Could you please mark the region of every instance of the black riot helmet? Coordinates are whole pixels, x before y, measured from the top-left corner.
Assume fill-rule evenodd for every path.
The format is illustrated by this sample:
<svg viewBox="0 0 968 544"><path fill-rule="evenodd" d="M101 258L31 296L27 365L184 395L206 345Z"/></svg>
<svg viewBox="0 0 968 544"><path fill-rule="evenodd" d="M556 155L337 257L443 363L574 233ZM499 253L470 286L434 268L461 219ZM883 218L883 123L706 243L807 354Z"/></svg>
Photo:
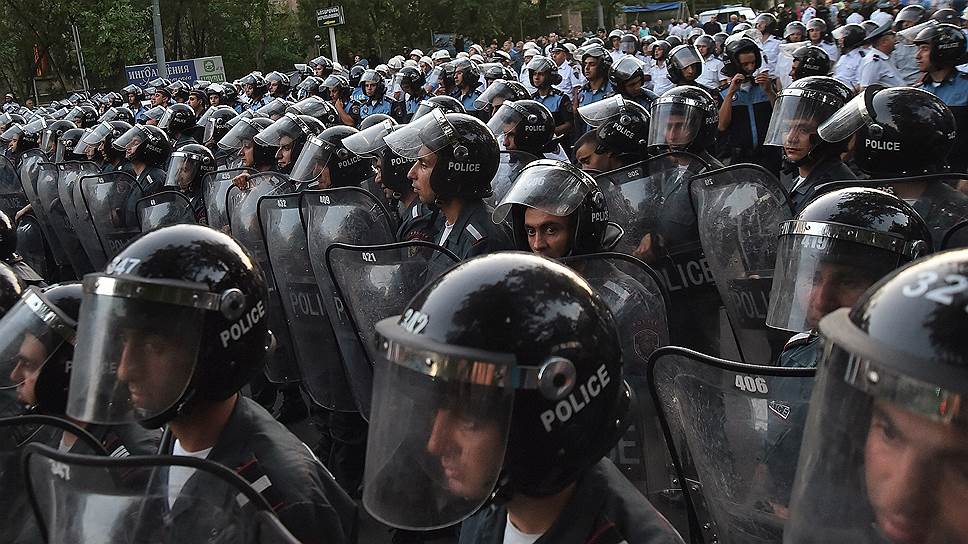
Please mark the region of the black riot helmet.
<svg viewBox="0 0 968 544"><path fill-rule="evenodd" d="M783 34L783 38L792 44L807 39L807 30L806 25L799 21L792 21L786 25ZM791 39L797 36L801 39Z"/></svg>
<svg viewBox="0 0 968 544"><path fill-rule="evenodd" d="M74 152L85 133L85 129L79 128L72 128L63 132L57 141L55 154L53 162L78 161L86 160L86 156Z"/></svg>
<svg viewBox="0 0 968 544"><path fill-rule="evenodd" d="M422 71L414 67L404 66L398 73L401 89L409 95L414 96L420 95L422 88L426 82L426 78Z"/></svg>
<svg viewBox="0 0 968 544"><path fill-rule="evenodd" d="M311 96L319 95L323 92L324 84L324 79L316 76L306 76L297 86L297 99L301 100Z"/></svg>
<svg viewBox="0 0 968 544"><path fill-rule="evenodd" d="M867 37L867 34L863 26L851 23L835 29L833 35L840 43L840 52L844 54L863 45Z"/></svg>
<svg viewBox="0 0 968 544"><path fill-rule="evenodd" d="M171 157L167 169L167 175L165 186L172 187L184 192L193 192L198 190L205 175L216 170L216 161L213 152L208 148L200 144L190 143L182 146L171 153Z"/></svg>
<svg viewBox="0 0 968 544"><path fill-rule="evenodd" d="M321 55L307 62L308 67L319 72L317 75L323 78L328 77L334 71L334 64L332 60L324 56Z"/></svg>
<svg viewBox="0 0 968 544"><path fill-rule="evenodd" d="M776 16L769 12L762 12L753 20L753 27L762 33L767 34L776 34L778 22Z"/></svg>
<svg viewBox="0 0 968 544"><path fill-rule="evenodd" d="M582 46L576 53L576 56L580 61L583 67L585 62L586 58L593 58L597 59L599 72L603 77L607 77L610 71L613 61L611 54L603 45L594 43Z"/></svg>
<svg viewBox="0 0 968 544"><path fill-rule="evenodd" d="M197 125L203 128L202 142L207 146L211 142L213 145L223 138L230 129L229 122L237 116L235 110L229 106L219 105L208 109L200 118Z"/></svg>
<svg viewBox="0 0 968 544"><path fill-rule="evenodd" d="M716 103L706 90L692 86L677 86L663 93L653 104L652 117L648 139L648 145L651 152L658 153L669 151L688 151L694 153L712 152L715 146L719 119Z"/></svg>
<svg viewBox="0 0 968 544"><path fill-rule="evenodd" d="M725 41L724 66L721 73L728 78L731 78L742 71L741 68L740 55L750 53L754 53L755 61L754 72L762 66L763 61L760 46L752 39L745 35L739 34L734 35ZM751 76L753 72L746 74Z"/></svg>
<svg viewBox="0 0 968 544"><path fill-rule="evenodd" d="M406 307L402 315L382 320L376 326L381 343L374 373L373 406L367 452L363 502L369 512L384 523L410 529L425 529L453 525L472 514L493 497L509 498L517 493L538 497L554 495L572 483L611 449L627 426L630 396L622 377L622 357L615 322L606 305L585 280L556 261L522 253L499 253L466 260L420 291ZM398 406L407 406L410 424L400 426Z"/></svg>
<svg viewBox="0 0 968 544"><path fill-rule="evenodd" d="M66 414L77 420L108 424L134 420L151 429L190 412L194 400L219 401L229 398L260 371L273 341L265 321L267 291L264 276L253 257L232 238L208 227L196 225L175 225L149 232L126 247L107 266L104 273L86 275ZM146 365L154 365L153 372L146 372ZM152 384L149 375L158 379Z"/></svg>
<svg viewBox="0 0 968 544"><path fill-rule="evenodd" d="M47 124L43 131L39 146L43 152L51 156L56 152L57 143L65 132L71 129L78 128L73 122L65 120L58 120Z"/></svg>
<svg viewBox="0 0 968 544"><path fill-rule="evenodd" d="M511 215L512 236L517 250L532 251L525 222L526 208L532 208L554 216L567 218L570 237L568 252L563 255L543 255L547 257L560 257L594 253L603 251L603 240L609 216L605 198L599 186L590 175L569 163L551 159L539 159L528 164L518 174L508 192L494 210L492 220L496 223L502 223Z"/></svg>
<svg viewBox="0 0 968 544"><path fill-rule="evenodd" d="M817 128L831 117L853 97L853 91L840 81L828 76L812 76L795 80L791 85L781 91L774 106L768 130L763 144L784 148L785 158L797 166L817 161L827 156L839 156L847 142L828 143L817 136Z"/></svg>
<svg viewBox="0 0 968 544"><path fill-rule="evenodd" d="M468 59L458 58L453 63L456 75L460 76L461 85L474 90L479 84L481 73L480 69L476 63Z"/></svg>
<svg viewBox="0 0 968 544"><path fill-rule="evenodd" d="M258 97L260 97L266 94L268 90L268 83L264 76L259 73L254 71L241 78L238 82L244 87L250 85L253 87L253 94Z"/></svg>
<svg viewBox="0 0 968 544"><path fill-rule="evenodd" d="M927 13L924 7L918 4L911 4L902 8L897 14L894 19L894 30L899 31L906 28L905 23L911 26L919 24L927 18Z"/></svg>
<svg viewBox="0 0 968 544"><path fill-rule="evenodd" d="M29 287L0 321L0 390L16 389L17 400L32 412L62 416L65 410L78 315L82 291L80 283L64 283L45 288Z"/></svg>
<svg viewBox="0 0 968 544"><path fill-rule="evenodd" d="M133 95L137 102L144 100L145 96L143 89L139 86L135 84L130 84L122 88L122 90L129 99Z"/></svg>
<svg viewBox="0 0 968 544"><path fill-rule="evenodd" d="M331 74L324 79L319 88L319 96L329 101L335 102L338 99L347 104L352 96L353 90L350 86L348 79L343 74Z"/></svg>
<svg viewBox="0 0 968 544"><path fill-rule="evenodd" d="M403 128L386 135L385 142L399 155L409 159L416 160L434 153L437 159L430 178L432 191L441 199L460 198L486 198L492 194L491 184L499 165L499 146L494 136L485 124L475 117L461 113L444 113L443 109L436 108L419 119L409 123Z"/></svg>
<svg viewBox="0 0 968 544"><path fill-rule="evenodd" d="M961 24L962 20L957 11L952 8L942 8L937 10L932 14L931 19L939 22L940 23L957 25Z"/></svg>
<svg viewBox="0 0 968 544"><path fill-rule="evenodd" d="M255 136L273 124L269 118L243 118L237 117L238 121L217 143L219 149L237 151L248 145L253 146L253 167L257 168L271 166L276 163L275 155L278 149L278 145L266 145L255 139Z"/></svg>
<svg viewBox="0 0 968 544"><path fill-rule="evenodd" d="M177 80L172 82L167 87L170 96L179 101L183 102L187 100L189 96L189 91L191 90L191 86L186 81Z"/></svg>
<svg viewBox="0 0 968 544"><path fill-rule="evenodd" d="M103 142L103 155L105 160L113 163L124 158L124 151L116 149L112 144L118 138L130 130L132 125L123 121L111 121L109 122L103 122L82 137L81 141L85 146L95 148L99 147Z"/></svg>
<svg viewBox="0 0 968 544"><path fill-rule="evenodd" d="M193 130L197 124L196 114L192 108L186 104L180 103L175 103L170 106L159 121L157 126L172 137Z"/></svg>
<svg viewBox="0 0 968 544"><path fill-rule="evenodd" d="M599 142L596 153L612 152L618 155L632 155L632 160L643 160L647 153L647 146L651 116L643 106L626 98L619 94L578 108L578 115L590 126L596 129Z"/></svg>
<svg viewBox="0 0 968 544"><path fill-rule="evenodd" d="M968 363L966 345L966 291L959 287L968 273L968 250L960 249L934 254L891 273L866 292L854 306L833 312L821 321L824 349L810 403L788 521L783 534L793 542L889 542L960 542L968 538L968 530L958 501L965 493L965 482L961 477L968 448Z"/></svg>
<svg viewBox="0 0 968 544"><path fill-rule="evenodd" d="M665 37L665 41L669 44L670 48L674 48L675 47L683 44L682 40L679 36L673 35Z"/></svg>
<svg viewBox="0 0 968 544"><path fill-rule="evenodd" d="M292 103L283 98L276 97L259 107L256 111L259 116L264 116L269 118L275 120L282 116L292 104Z"/></svg>
<svg viewBox="0 0 968 544"><path fill-rule="evenodd" d="M716 46L714 53L717 55L721 55L724 51L724 45L729 36L726 32L719 32L712 36L714 42Z"/></svg>
<svg viewBox="0 0 968 544"><path fill-rule="evenodd" d="M481 94L475 101L475 106L479 109L491 108L492 110L496 110L506 101L514 101L530 99L530 94L521 82L513 80L497 79L487 86Z"/></svg>
<svg viewBox="0 0 968 544"><path fill-rule="evenodd" d="M386 144L385 139L386 135L395 130L401 129L405 125L399 125L390 116L366 127L361 126L360 131L342 140L343 145L352 153L363 158L375 159L379 161L379 183L394 193L394 198L399 200L403 195L412 192L412 183L408 176L409 171L416 160L402 157ZM378 115L371 115L365 120L368 121Z"/></svg>
<svg viewBox="0 0 968 544"><path fill-rule="evenodd" d="M840 307L851 305L862 292L890 271L929 252L931 247L930 233L923 220L913 208L897 196L873 188L846 188L823 194L809 203L795 219L781 224L776 264L766 324L777 329L799 332L814 331L823 316Z"/></svg>
<svg viewBox="0 0 968 544"><path fill-rule="evenodd" d="M366 69L363 65L355 65L350 68L349 73L349 82L352 87L359 87L362 76Z"/></svg>
<svg viewBox="0 0 968 544"><path fill-rule="evenodd" d="M624 92L625 84L639 77L644 84L644 71L643 64L636 58L630 55L626 55L613 64L609 71L609 80L615 88L617 92Z"/></svg>
<svg viewBox="0 0 968 544"><path fill-rule="evenodd" d="M790 75L795 80L807 77L816 76L827 76L830 72L831 67L830 58L826 51L821 47L810 45L805 45L796 49L793 53L793 64Z"/></svg>
<svg viewBox="0 0 968 544"><path fill-rule="evenodd" d="M122 106L118 107L116 106L108 108L98 119L98 122L108 122L117 120L126 122L130 124L134 124L135 120L133 112L129 108Z"/></svg>
<svg viewBox="0 0 968 544"><path fill-rule="evenodd" d="M966 38L961 29L954 25L948 24L939 24L926 27L916 34L913 44L918 45L925 44L930 47L930 54L929 59L932 66L938 69L956 66L964 62L966 57Z"/></svg>
<svg viewBox="0 0 968 544"><path fill-rule="evenodd" d="M654 43L652 51L652 55L653 59L658 60L667 60L670 52L673 46L671 45L669 41L662 39L664 40L658 40ZM656 58L656 51L661 51L662 53L661 58Z"/></svg>
<svg viewBox="0 0 968 544"><path fill-rule="evenodd" d="M561 82L561 76L558 72L558 67L553 60L545 56L539 55L535 55L532 59L523 69L527 71L529 80L533 86L538 87L534 82L534 75L537 73L546 73L544 81L541 86L543 88L549 88Z"/></svg>
<svg viewBox="0 0 968 544"><path fill-rule="evenodd" d="M287 107L286 112L289 112L312 117L325 126L329 126L340 124L339 115L334 105L328 101L319 96L309 96ZM338 78L342 79L342 76L331 75L327 80L331 78Z"/></svg>
<svg viewBox="0 0 968 544"><path fill-rule="evenodd" d="M492 62L490 63L483 63L478 67L485 81L485 85L489 85L494 81L498 79L507 79L509 69L499 62Z"/></svg>
<svg viewBox="0 0 968 544"><path fill-rule="evenodd" d="M677 85L688 83L694 81L702 73L704 61L702 56L694 45L680 45L670 51L667 65L667 69L670 80ZM686 79L683 72L688 66L697 66L696 73L690 81Z"/></svg>
<svg viewBox="0 0 968 544"><path fill-rule="evenodd" d="M360 122L359 131L362 131L375 125L384 123L386 121L390 121L394 126L396 122L390 115L384 114L371 114Z"/></svg>
<svg viewBox="0 0 968 544"><path fill-rule="evenodd" d="M505 101L488 122L487 126L497 138L503 136L506 149L523 151L535 156L540 156L554 147L553 143L555 123L553 116L546 106L536 101L530 100Z"/></svg>
<svg viewBox="0 0 968 544"><path fill-rule="evenodd" d="M633 55L638 51L638 38L632 34L625 34L621 37L618 50L623 53Z"/></svg>
<svg viewBox="0 0 968 544"><path fill-rule="evenodd" d="M436 95L421 101L410 122L412 122L424 116L435 109L439 109L446 113L467 113L461 102L452 96L444 95Z"/></svg>
<svg viewBox="0 0 968 544"><path fill-rule="evenodd" d="M172 147L171 143L167 135L159 127L148 125L136 125L113 141L112 146L119 151L125 151L126 158L132 161L142 162L149 166L162 166L168 158Z"/></svg>
<svg viewBox="0 0 968 544"><path fill-rule="evenodd" d="M386 85L383 77L375 70L369 69L370 70L365 70L360 79L360 86L365 92L365 83L372 83L376 85L376 89L373 97L366 96L368 99L377 100L381 99L384 95L386 91Z"/></svg>
<svg viewBox="0 0 968 544"><path fill-rule="evenodd" d="M72 110L68 112L64 119L72 122L79 128L90 128L97 124L98 112L93 106L84 104L75 106Z"/></svg>
<svg viewBox="0 0 968 544"><path fill-rule="evenodd" d="M953 146L956 133L956 124L953 114L940 98L923 90L907 87L886 88L874 85L866 89L819 127L818 134L826 142L842 142L856 133L856 144L854 148L854 159L859 168L872 177L885 177L914 176L946 171L946 159Z"/></svg>
<svg viewBox="0 0 968 544"><path fill-rule="evenodd" d="M291 82L288 75L277 71L273 71L265 76L267 83L270 87L272 83L276 83L276 88L272 95L273 97L285 98L289 93L291 89Z"/></svg>
<svg viewBox="0 0 968 544"><path fill-rule="evenodd" d="M369 161L347 149L343 140L358 133L357 129L343 125L338 125L326 129L317 135L310 136L302 149L293 167L290 179L296 183L317 184L319 189L358 186L374 173Z"/></svg>

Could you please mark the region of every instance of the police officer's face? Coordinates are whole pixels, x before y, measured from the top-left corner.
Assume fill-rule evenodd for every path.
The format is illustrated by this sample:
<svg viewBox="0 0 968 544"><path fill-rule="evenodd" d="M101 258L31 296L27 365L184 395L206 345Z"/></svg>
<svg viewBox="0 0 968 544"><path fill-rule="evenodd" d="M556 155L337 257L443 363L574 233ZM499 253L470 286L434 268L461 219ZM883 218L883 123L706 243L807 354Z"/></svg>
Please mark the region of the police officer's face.
<svg viewBox="0 0 968 544"><path fill-rule="evenodd" d="M18 384L17 389L17 397L19 402L32 406L37 404L35 389L36 380L42 367L48 356L48 351L42 342L35 336L27 334L22 341L17 356L17 361L10 375L10 382Z"/></svg>
<svg viewBox="0 0 968 544"><path fill-rule="evenodd" d="M128 143L125 148L125 158L131 161L138 149L143 140L139 137L134 137Z"/></svg>
<svg viewBox="0 0 968 544"><path fill-rule="evenodd" d="M814 28L808 30L809 40L813 43L818 43L823 39L823 33L820 29Z"/></svg>
<svg viewBox="0 0 968 544"><path fill-rule="evenodd" d="M531 75L532 81L532 85L539 88L544 85L548 78L548 74L544 72L532 72Z"/></svg>
<svg viewBox="0 0 968 544"><path fill-rule="evenodd" d="M430 183L432 172L437 161L437 157L436 153L430 153L417 160L408 172L408 179L412 181L412 186L420 201L426 204L430 204L434 202L436 198ZM426 147L422 147L420 153L422 154L428 151Z"/></svg>
<svg viewBox="0 0 968 544"><path fill-rule="evenodd" d="M280 168L284 168L290 165L293 159L294 140L287 136L282 136L279 143L279 147L275 156L277 160L277 164Z"/></svg>
<svg viewBox="0 0 968 544"><path fill-rule="evenodd" d="M803 41L803 37L801 33L799 32L793 32L787 37L787 41L790 43L794 43L798 42Z"/></svg>
<svg viewBox="0 0 968 544"><path fill-rule="evenodd" d="M244 140L238 154L242 159L242 164L247 167L253 167L255 163L254 160L254 144L252 140Z"/></svg>
<svg viewBox="0 0 968 544"><path fill-rule="evenodd" d="M188 99L188 105L195 110L198 110L202 105L201 100L195 95L190 95Z"/></svg>
<svg viewBox="0 0 968 544"><path fill-rule="evenodd" d="M279 86L279 82L274 80L269 82L268 87L269 93L274 95L276 92Z"/></svg>
<svg viewBox="0 0 968 544"><path fill-rule="evenodd" d="M587 80L595 80L601 77L600 74L600 68L599 59L595 57L588 57L584 60L583 67L583 73Z"/></svg>
<svg viewBox="0 0 968 544"><path fill-rule="evenodd" d="M151 106L166 105L169 98L163 94L159 92L155 92L152 96L151 102Z"/></svg>
<svg viewBox="0 0 968 544"><path fill-rule="evenodd" d="M784 153L787 158L792 161L799 161L806 157L813 147L812 136L816 134L818 123L813 119L806 119L802 118L792 120L789 125L786 133L784 137Z"/></svg>
<svg viewBox="0 0 968 544"><path fill-rule="evenodd" d="M439 459L447 489L457 496L469 499L479 499L490 493L492 484L488 472L480 468L493 465L492 457L500 450L503 439L496 423L460 413L455 409L441 409L436 414L427 447L427 452Z"/></svg>
<svg viewBox="0 0 968 544"><path fill-rule="evenodd" d="M682 73L683 77L686 81L694 81L698 77L699 73L699 63L687 66L682 69Z"/></svg>
<svg viewBox="0 0 968 544"><path fill-rule="evenodd" d="M255 88L254 85L250 84L246 84L244 87L244 92L246 96L251 98L253 96Z"/></svg>
<svg viewBox="0 0 968 544"><path fill-rule="evenodd" d="M364 82L364 91L367 97L371 97L375 96L377 92L378 84L375 82Z"/></svg>
<svg viewBox="0 0 968 544"><path fill-rule="evenodd" d="M816 330L819 322L825 315L839 308L853 306L860 296L877 279L868 276L856 267L825 262L819 264L811 280L807 280L808 285L800 286L806 298L807 316L807 324L811 330Z"/></svg>
<svg viewBox="0 0 968 544"><path fill-rule="evenodd" d="M610 153L596 153L596 146L592 143L588 143L579 147L575 152L576 159L579 163L582 170L587 171L607 172L622 166L621 162Z"/></svg>
<svg viewBox="0 0 968 544"><path fill-rule="evenodd" d="M738 55L739 64L742 72L747 75L752 75L756 68L756 57L754 52L746 52Z"/></svg>
<svg viewBox="0 0 968 544"><path fill-rule="evenodd" d="M190 376L194 360L192 353L184 344L169 337L142 330L128 329L122 331L123 345L121 357L117 372L118 379L128 387L131 403L136 412L144 414L159 413L180 397L183 390L187 384L178 379L172 379L172 376Z"/></svg>
<svg viewBox="0 0 968 544"><path fill-rule="evenodd" d="M884 401L876 401L866 442L864 467L867 491L879 531L893 543L968 542L968 517L963 514L968 497L968 432L953 425L928 420Z"/></svg>
<svg viewBox="0 0 968 544"><path fill-rule="evenodd" d="M216 106L220 105L220 96L216 94L212 94L208 96L210 106Z"/></svg>
<svg viewBox="0 0 968 544"><path fill-rule="evenodd" d="M572 235L569 218L552 215L540 210L526 207L524 217L524 227L530 249L536 254L550 258L558 258L566 256L570 252Z"/></svg>
<svg viewBox="0 0 968 544"><path fill-rule="evenodd" d="M137 100L137 96L133 93L128 93L127 98L128 104L132 105L136 105L138 101Z"/></svg>
<svg viewBox="0 0 968 544"><path fill-rule="evenodd" d="M622 94L629 97L634 97L638 96L642 93L643 77L637 76L625 82L622 87Z"/></svg>
<svg viewBox="0 0 968 544"><path fill-rule="evenodd" d="M674 114L669 116L667 124L665 126L665 140L667 145L674 147L684 147L691 143L693 136L692 132L689 128L684 115L676 115Z"/></svg>
<svg viewBox="0 0 968 544"><path fill-rule="evenodd" d="M703 44L702 45L698 45L697 48L701 56L705 58L709 55L709 49L707 45Z"/></svg>
<svg viewBox="0 0 968 544"><path fill-rule="evenodd" d="M919 71L924 72L930 71L933 67L930 61L931 46L928 44L919 44L916 51L915 58Z"/></svg>

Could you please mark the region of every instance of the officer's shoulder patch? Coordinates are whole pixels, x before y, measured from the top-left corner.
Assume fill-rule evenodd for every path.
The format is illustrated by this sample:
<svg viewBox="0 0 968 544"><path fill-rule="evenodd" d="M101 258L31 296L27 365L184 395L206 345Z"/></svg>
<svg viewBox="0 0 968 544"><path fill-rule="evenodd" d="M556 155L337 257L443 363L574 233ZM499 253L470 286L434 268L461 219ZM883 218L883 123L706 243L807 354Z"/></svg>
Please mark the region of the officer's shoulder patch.
<svg viewBox="0 0 968 544"><path fill-rule="evenodd" d="M252 488L266 499L273 511L277 511L283 506L285 502L281 493L274 487L272 482L259 461L254 455L248 460L236 468L235 472L249 483ZM251 501L243 494L241 493L236 496L236 500L240 507L243 507Z"/></svg>
<svg viewBox="0 0 968 544"><path fill-rule="evenodd" d="M475 244L480 242L485 239L485 236L475 227L472 224L468 223L464 229L475 239Z"/></svg>
<svg viewBox="0 0 968 544"><path fill-rule="evenodd" d="M808 344L814 337L811 333L798 333L790 338L784 346L783 351L785 351L800 346Z"/></svg>

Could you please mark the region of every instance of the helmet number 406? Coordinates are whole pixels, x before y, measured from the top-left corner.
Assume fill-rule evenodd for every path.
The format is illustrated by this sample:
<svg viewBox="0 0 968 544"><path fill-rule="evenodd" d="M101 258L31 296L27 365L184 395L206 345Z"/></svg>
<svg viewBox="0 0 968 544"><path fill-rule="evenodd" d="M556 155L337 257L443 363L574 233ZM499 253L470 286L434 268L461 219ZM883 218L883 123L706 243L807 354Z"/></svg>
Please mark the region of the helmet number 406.
<svg viewBox="0 0 968 544"><path fill-rule="evenodd" d="M763 377L757 377L738 375L735 376L735 387L744 392L767 394L769 391L766 381Z"/></svg>

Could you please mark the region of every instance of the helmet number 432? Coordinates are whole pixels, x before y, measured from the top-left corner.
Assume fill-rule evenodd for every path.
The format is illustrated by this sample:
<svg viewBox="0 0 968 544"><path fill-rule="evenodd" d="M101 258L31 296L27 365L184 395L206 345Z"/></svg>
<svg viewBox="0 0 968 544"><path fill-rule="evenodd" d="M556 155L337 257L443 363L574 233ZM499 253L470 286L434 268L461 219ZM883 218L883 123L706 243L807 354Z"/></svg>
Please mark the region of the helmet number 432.
<svg viewBox="0 0 968 544"><path fill-rule="evenodd" d="M766 381L763 377L757 377L738 375L735 376L735 387L742 391L753 393L767 394L769 391Z"/></svg>

